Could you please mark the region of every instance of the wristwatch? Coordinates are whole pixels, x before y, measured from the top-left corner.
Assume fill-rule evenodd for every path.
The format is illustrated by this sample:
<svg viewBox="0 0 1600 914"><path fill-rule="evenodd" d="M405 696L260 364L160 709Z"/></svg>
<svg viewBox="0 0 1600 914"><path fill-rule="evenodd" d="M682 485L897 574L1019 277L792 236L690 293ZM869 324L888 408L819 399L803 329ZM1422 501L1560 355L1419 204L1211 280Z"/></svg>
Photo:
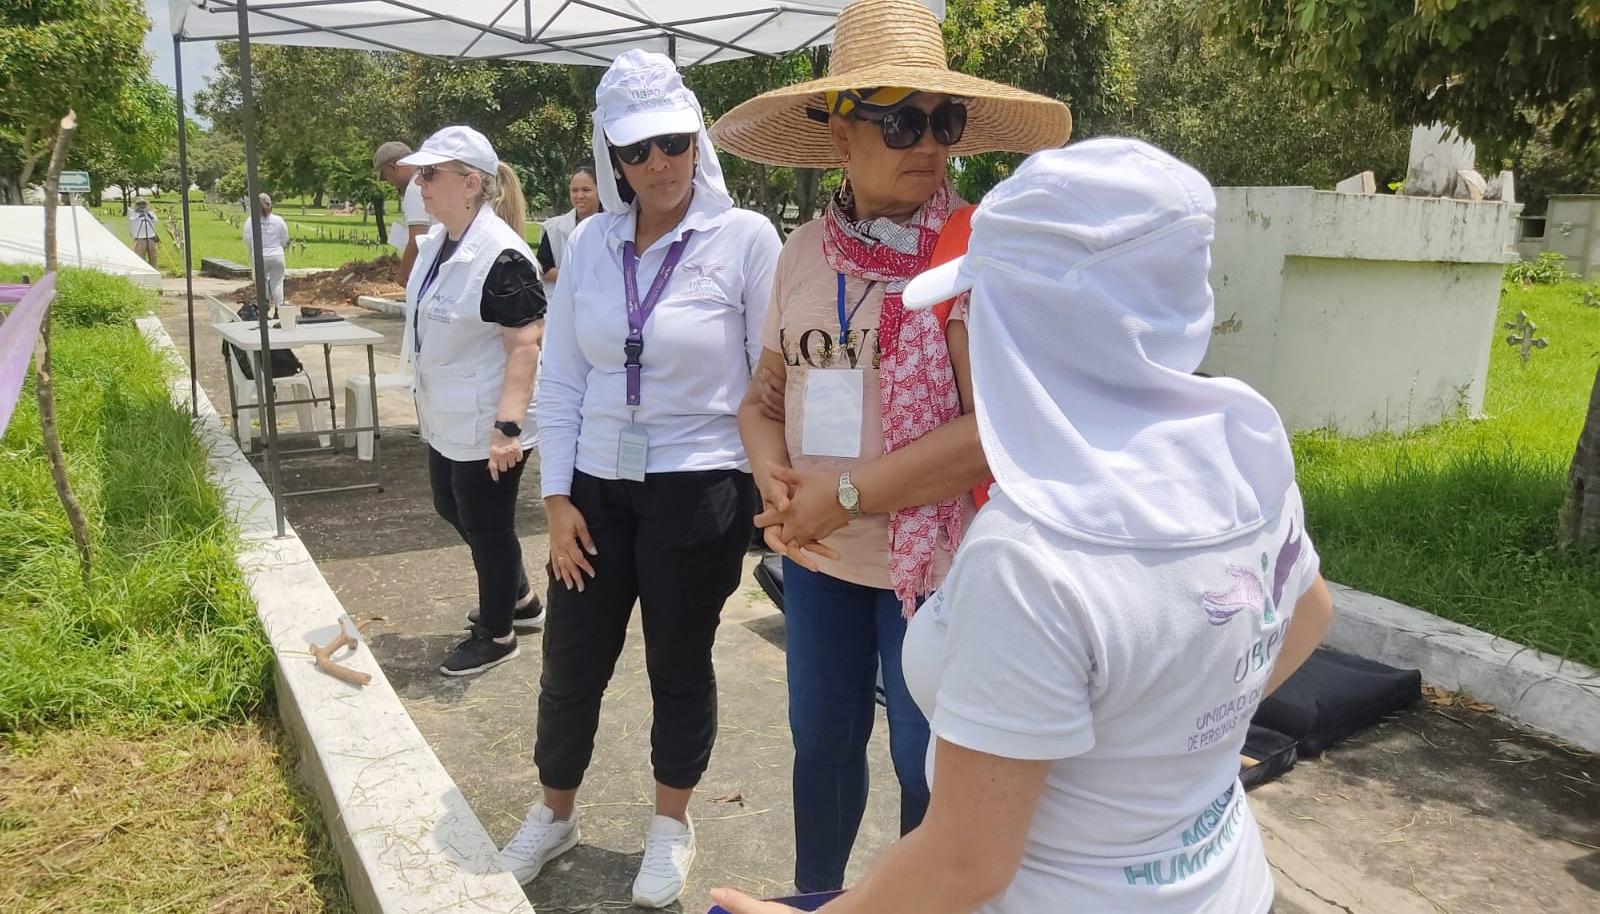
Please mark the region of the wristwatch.
<svg viewBox="0 0 1600 914"><path fill-rule="evenodd" d="M838 502L845 509L852 519L861 517L859 490L851 483L850 475L847 471L839 477L837 492Z"/></svg>
<svg viewBox="0 0 1600 914"><path fill-rule="evenodd" d="M509 438L518 439L522 436L522 428L517 422L505 420L496 420L493 427Z"/></svg>

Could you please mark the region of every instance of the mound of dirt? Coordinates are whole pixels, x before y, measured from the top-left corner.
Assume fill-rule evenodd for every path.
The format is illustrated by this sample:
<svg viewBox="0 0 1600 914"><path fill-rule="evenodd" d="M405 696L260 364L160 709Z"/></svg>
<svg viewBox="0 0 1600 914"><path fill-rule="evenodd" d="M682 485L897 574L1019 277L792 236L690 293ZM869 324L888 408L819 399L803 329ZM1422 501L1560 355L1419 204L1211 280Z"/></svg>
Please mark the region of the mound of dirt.
<svg viewBox="0 0 1600 914"><path fill-rule="evenodd" d="M404 298L404 288L393 281L400 260L394 255L386 255L371 261L354 261L332 270L309 276L286 278L285 283L285 295L289 301L298 305L325 307L352 304L358 296L368 295L392 299ZM247 300L254 295L254 285L245 285L234 291L236 300Z"/></svg>

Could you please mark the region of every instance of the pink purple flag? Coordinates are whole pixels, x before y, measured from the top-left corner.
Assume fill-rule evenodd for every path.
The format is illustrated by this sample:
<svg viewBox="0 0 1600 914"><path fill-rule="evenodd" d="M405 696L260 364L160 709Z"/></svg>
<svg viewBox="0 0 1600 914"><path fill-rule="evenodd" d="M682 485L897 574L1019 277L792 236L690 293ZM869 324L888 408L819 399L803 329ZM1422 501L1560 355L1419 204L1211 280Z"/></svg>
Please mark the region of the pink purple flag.
<svg viewBox="0 0 1600 914"><path fill-rule="evenodd" d="M0 437L2 437L18 401L43 318L55 293L55 273L50 273L28 289L0 325Z"/></svg>

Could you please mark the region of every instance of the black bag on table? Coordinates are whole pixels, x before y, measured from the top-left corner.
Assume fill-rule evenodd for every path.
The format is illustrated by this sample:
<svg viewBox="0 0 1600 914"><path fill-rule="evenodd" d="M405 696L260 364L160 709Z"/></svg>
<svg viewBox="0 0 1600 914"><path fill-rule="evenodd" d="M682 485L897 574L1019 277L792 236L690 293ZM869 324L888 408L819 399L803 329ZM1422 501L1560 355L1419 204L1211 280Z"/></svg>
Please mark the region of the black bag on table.
<svg viewBox="0 0 1600 914"><path fill-rule="evenodd" d="M290 349L271 349L270 353L272 378L281 378L298 374L304 371L304 366L295 354ZM223 351L225 359L233 359L246 379L254 381L254 360L249 354L239 347L230 343L223 343ZM246 302L241 305L238 316L241 321L253 321L259 318L259 310L255 302Z"/></svg>

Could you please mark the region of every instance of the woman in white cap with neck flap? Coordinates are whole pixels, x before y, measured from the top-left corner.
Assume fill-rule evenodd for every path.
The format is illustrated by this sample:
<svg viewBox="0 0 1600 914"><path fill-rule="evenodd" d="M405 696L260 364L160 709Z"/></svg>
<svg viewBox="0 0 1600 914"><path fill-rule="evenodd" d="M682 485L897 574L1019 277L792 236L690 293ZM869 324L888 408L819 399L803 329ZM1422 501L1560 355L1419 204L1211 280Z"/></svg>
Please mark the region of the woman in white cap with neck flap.
<svg viewBox="0 0 1600 914"><path fill-rule="evenodd" d="M538 400L542 484L549 521L551 579L535 755L544 794L502 854L506 865L524 883L579 840L574 799L591 757L603 693L624 643L634 602L641 608L654 715L651 736L656 805L632 898L639 906L664 907L680 895L696 848L687 804L708 763L718 724L712 646L724 601L737 588L756 504L735 416L755 359L781 242L768 219L734 206L706 132L700 105L665 55L633 50L619 56L597 86L592 143L604 211L581 222L568 242L551 308Z"/></svg>
<svg viewBox="0 0 1600 914"><path fill-rule="evenodd" d="M480 132L465 126L444 127L398 163L414 167L425 206L438 223L421 239L407 286L410 319L404 344L414 351L416 400L423 436L429 446L429 473L435 509L469 545L477 578L479 605L469 616L472 633L441 664L443 675L460 676L481 672L518 656L516 629L534 630L542 623L541 607L527 580L515 528L517 494L527 451L538 443L531 405L546 303L532 253L522 236L524 203L517 178Z"/></svg>
<svg viewBox="0 0 1600 914"><path fill-rule="evenodd" d="M902 658L909 689L930 720L932 800L923 825L884 853L860 884L822 908L826 912L1185 914L1267 914L1274 891L1261 839L1238 780L1239 756L1255 706L1310 655L1328 625L1332 605L1308 534L1286 433L1272 405L1242 382L1194 376L1211 334L1214 301L1207 280L1215 203L1206 179L1184 163L1138 140L1100 139L1035 155L987 196L974 215L967 256L914 279L905 292L906 307L925 308L969 290L972 372L980 439L996 480L991 500L976 517L946 580L911 623ZM775 914L788 908L723 890L713 894L733 914Z"/></svg>

